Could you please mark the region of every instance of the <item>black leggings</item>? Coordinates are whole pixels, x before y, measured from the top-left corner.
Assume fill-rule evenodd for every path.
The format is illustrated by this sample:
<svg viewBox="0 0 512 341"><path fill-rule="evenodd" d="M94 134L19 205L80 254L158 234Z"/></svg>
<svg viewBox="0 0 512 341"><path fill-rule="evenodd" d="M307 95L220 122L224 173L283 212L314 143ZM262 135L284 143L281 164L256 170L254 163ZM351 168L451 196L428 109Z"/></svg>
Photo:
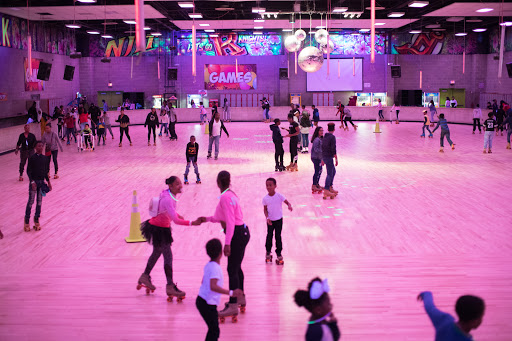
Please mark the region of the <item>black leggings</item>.
<svg viewBox="0 0 512 341"><path fill-rule="evenodd" d="M275 155L274 153L275 163L276 167L281 166L283 166L284 162L284 151L283 144L274 142L275 148Z"/></svg>
<svg viewBox="0 0 512 341"><path fill-rule="evenodd" d="M166 276L167 280L167 284L173 284L172 258L171 244L163 244L159 246L153 246L153 252L149 258L147 264L146 268L144 272L145 274L149 275L158 260L161 254L164 258L164 269Z"/></svg>
<svg viewBox="0 0 512 341"><path fill-rule="evenodd" d="M297 147L298 141L299 140L291 138L293 139L290 139L289 150L290 148L291 163L297 163L296 156L297 158Z"/></svg>
<svg viewBox="0 0 512 341"><path fill-rule="evenodd" d="M345 116L344 121L345 119L345 123L347 126L348 128L348 123L346 122L350 122L350 123L353 127L355 126L353 122L352 123L352 118L348 116Z"/></svg>
<svg viewBox="0 0 512 341"><path fill-rule="evenodd" d="M126 135L130 143L132 142L130 137L129 134L129 129L128 127L122 128L124 127L120 127L120 143L122 143L123 138L123 134L127 134Z"/></svg>
<svg viewBox="0 0 512 341"><path fill-rule="evenodd" d="M196 306L207 325L208 326L208 330L205 341L216 341L219 339L220 333L217 306L215 305L209 305L202 297L198 296L196 300Z"/></svg>
<svg viewBox="0 0 512 341"><path fill-rule="evenodd" d="M473 131L474 133L478 124L478 128L481 133L481 126L480 119L478 118L474 118L473 121Z"/></svg>
<svg viewBox="0 0 512 341"><path fill-rule="evenodd" d="M154 125L148 125L148 143L150 140L151 131L153 131L153 139L155 144L156 142L156 126Z"/></svg>
<svg viewBox="0 0 512 341"><path fill-rule="evenodd" d="M244 290L244 275L241 266L245 254L245 250L250 238L249 228L245 225L235 226L234 233L231 242L231 252L228 258L227 270L229 278L229 289L232 290L239 289ZM229 303L237 303L237 297L230 297Z"/></svg>
<svg viewBox="0 0 512 341"><path fill-rule="evenodd" d="M50 169L50 164L52 157L53 159L55 174L58 172L58 163L57 158L58 154L58 150L52 150L50 156L48 156L48 172Z"/></svg>
<svg viewBox="0 0 512 341"><path fill-rule="evenodd" d="M268 225L268 222L267 224L267 228L266 245L265 243L267 253L271 253L273 238L274 231L275 231L276 249L276 254L277 256L281 256L282 248L282 240L281 235L283 223L283 219L282 218L278 220L272 221L272 225Z"/></svg>

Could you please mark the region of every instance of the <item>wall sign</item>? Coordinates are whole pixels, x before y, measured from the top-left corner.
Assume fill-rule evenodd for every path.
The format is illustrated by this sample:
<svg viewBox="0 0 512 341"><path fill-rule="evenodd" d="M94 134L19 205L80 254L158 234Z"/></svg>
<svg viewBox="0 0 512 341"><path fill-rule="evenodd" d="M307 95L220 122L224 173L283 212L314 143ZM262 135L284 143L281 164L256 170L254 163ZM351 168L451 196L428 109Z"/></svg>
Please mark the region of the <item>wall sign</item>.
<svg viewBox="0 0 512 341"><path fill-rule="evenodd" d="M211 37L208 35L202 35L197 37L197 52L199 55L218 56L239 56L243 55L258 56L283 55L282 43L282 39L280 35L239 35L234 32L229 34L222 34L217 37ZM192 55L192 41L191 36L185 36L178 39L178 55Z"/></svg>
<svg viewBox="0 0 512 341"><path fill-rule="evenodd" d="M206 90L252 90L257 89L257 83L256 64L238 64L238 74L236 74L235 65L205 64L204 71L204 81Z"/></svg>

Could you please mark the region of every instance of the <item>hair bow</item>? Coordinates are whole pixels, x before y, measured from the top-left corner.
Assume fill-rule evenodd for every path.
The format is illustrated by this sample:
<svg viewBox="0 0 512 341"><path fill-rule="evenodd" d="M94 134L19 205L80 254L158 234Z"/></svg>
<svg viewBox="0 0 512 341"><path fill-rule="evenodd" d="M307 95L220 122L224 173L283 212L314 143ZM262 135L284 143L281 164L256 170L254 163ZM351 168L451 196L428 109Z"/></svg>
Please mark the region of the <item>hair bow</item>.
<svg viewBox="0 0 512 341"><path fill-rule="evenodd" d="M330 288L328 283L328 279L324 279L323 281L314 281L312 285L309 292L310 296L310 298L314 300L318 299L325 293L326 293L330 292Z"/></svg>

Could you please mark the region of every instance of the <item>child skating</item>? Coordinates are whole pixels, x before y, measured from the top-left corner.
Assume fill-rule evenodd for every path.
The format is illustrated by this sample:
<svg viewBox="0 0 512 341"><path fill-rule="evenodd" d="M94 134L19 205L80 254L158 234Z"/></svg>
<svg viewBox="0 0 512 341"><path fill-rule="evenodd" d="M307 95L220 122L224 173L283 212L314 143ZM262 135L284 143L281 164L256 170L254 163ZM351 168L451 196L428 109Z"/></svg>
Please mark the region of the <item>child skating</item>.
<svg viewBox="0 0 512 341"><path fill-rule="evenodd" d="M153 245L153 251L148 260L146 268L138 280L137 290L146 286L146 293L152 292L156 289L151 280L150 273L161 255L164 257L164 269L167 281L166 292L168 296L168 301L172 301L173 297L177 297L180 302L187 294L180 290L173 281L172 256L171 245L173 241L171 227L171 221L176 224L188 226L201 224L200 218L193 222L186 220L176 212L177 199L177 195L182 192L182 184L179 178L173 175L164 181L168 187L160 193L158 203L152 204L151 211L153 217L141 224L141 233L147 241Z"/></svg>
<svg viewBox="0 0 512 341"><path fill-rule="evenodd" d="M430 121L427 114L427 110L425 110L424 109L423 114L424 115L423 120L422 135L419 136L423 138L425 137L425 130L426 128L429 133L429 138L433 138L433 136L432 132L429 127L431 122Z"/></svg>
<svg viewBox="0 0 512 341"><path fill-rule="evenodd" d="M341 335L336 319L332 311L333 307L329 297L330 288L327 279L323 280L317 277L312 280L308 286L308 290L299 290L295 292L294 299L295 303L300 307L303 307L311 313L308 323L305 339L308 341L316 341L331 340L336 341L340 339Z"/></svg>
<svg viewBox="0 0 512 341"><path fill-rule="evenodd" d="M219 317L217 307L220 303L221 294L240 297L243 293L242 289L229 290L223 288L224 283L222 270L220 266L220 262L222 257L222 245L219 239L210 239L206 245L206 254L210 257L210 261L205 266L203 270L203 277L196 302L196 306L208 327L208 331L205 340L210 341L214 341L218 340L220 335L219 322ZM236 322L236 315L232 320ZM221 317L221 322L224 322L224 318Z"/></svg>
<svg viewBox="0 0 512 341"><path fill-rule="evenodd" d="M494 135L494 130L497 126L497 121L492 117L494 116L492 112L491 111L488 115L488 119L484 121L483 125L484 125L485 129L484 140L484 148L483 153L492 153L492 144Z"/></svg>
<svg viewBox="0 0 512 341"><path fill-rule="evenodd" d="M284 162L284 157L283 138L279 129L279 126L281 122L279 119L274 119L274 124L270 125L270 128L272 132L272 138L275 148L274 158L275 160L275 171L285 171Z"/></svg>
<svg viewBox="0 0 512 341"><path fill-rule="evenodd" d="M277 184L275 178L268 178L266 181L266 187L268 194L263 198L262 202L267 223L266 250L266 257L265 262L272 262L272 258L271 251L274 232L275 232L276 250L276 264L280 265L284 264L283 258L281 253L282 251L282 240L281 235L283 224L282 202L287 205L290 212L293 211L292 206L284 196L276 191Z"/></svg>
<svg viewBox="0 0 512 341"><path fill-rule="evenodd" d="M291 164L285 168L288 170L293 171L298 171L298 167L297 163L298 159L297 150L298 140L298 136L300 132L298 123L294 121L294 115L290 113L288 116L288 121L290 125L289 129L281 128L282 129L288 131L288 134L283 137L290 137L289 150L290 150Z"/></svg>
<svg viewBox="0 0 512 341"><path fill-rule="evenodd" d="M186 149L186 157L187 163L185 172L184 177L184 181L185 185L189 184L188 177L191 162L193 165L196 176L196 182L197 184L201 184L200 174L199 173L197 163L198 151L199 147L198 143L194 142L196 141L195 136L192 135L190 138L190 142L187 144Z"/></svg>
<svg viewBox="0 0 512 341"><path fill-rule="evenodd" d="M434 305L432 292L426 291L419 294L417 298L418 301L423 301L425 309L435 329L435 340L472 341L473 337L471 336L470 331L478 328L482 322L483 317L485 310L485 303L480 297L469 295L465 295L458 298L455 306L455 310L459 319L457 322L452 315L441 311Z"/></svg>
<svg viewBox="0 0 512 341"><path fill-rule="evenodd" d="M440 152L443 153L444 151L444 137L446 136L447 141L450 145L453 151L455 149L455 145L450 138L450 131L447 122L443 113L442 112L439 116L439 121L438 121L436 126L432 132L432 134L440 127L441 127L440 146Z"/></svg>

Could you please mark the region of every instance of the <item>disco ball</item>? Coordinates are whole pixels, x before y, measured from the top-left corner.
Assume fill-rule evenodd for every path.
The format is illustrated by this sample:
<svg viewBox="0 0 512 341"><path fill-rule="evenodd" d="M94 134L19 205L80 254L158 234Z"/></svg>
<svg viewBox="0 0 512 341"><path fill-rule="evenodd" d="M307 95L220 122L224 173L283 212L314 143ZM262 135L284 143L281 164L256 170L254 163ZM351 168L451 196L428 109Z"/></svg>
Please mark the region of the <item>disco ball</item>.
<svg viewBox="0 0 512 341"><path fill-rule="evenodd" d="M295 35L290 35L286 37L284 44L287 51L292 52L296 52L300 49L301 45L301 42L297 39Z"/></svg>
<svg viewBox="0 0 512 341"><path fill-rule="evenodd" d="M300 29L295 32L295 36L299 41L303 41L306 39L306 35L307 36L305 31L301 29Z"/></svg>
<svg viewBox="0 0 512 341"><path fill-rule="evenodd" d="M322 53L317 47L310 46L303 49L300 53L298 57L298 64L303 71L308 72L314 72L318 71L321 67L323 63L324 58Z"/></svg>
<svg viewBox="0 0 512 341"><path fill-rule="evenodd" d="M325 29L319 29L315 34L315 38L318 43L324 45L327 43L327 39L328 33Z"/></svg>
<svg viewBox="0 0 512 341"><path fill-rule="evenodd" d="M327 44L321 44L321 50L322 50L324 54L329 54L333 52L335 47L333 41L331 40L329 40L329 51L327 48Z"/></svg>

